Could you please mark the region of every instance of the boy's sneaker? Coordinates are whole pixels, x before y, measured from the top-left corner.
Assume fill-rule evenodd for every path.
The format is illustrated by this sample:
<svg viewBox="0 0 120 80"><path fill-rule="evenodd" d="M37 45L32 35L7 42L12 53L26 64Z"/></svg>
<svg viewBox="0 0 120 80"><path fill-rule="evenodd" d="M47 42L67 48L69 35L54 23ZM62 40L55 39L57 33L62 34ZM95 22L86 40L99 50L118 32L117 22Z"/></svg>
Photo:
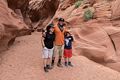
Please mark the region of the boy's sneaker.
<svg viewBox="0 0 120 80"><path fill-rule="evenodd" d="M47 68L48 67L44 67L44 71L47 72L49 72Z"/></svg>
<svg viewBox="0 0 120 80"><path fill-rule="evenodd" d="M57 63L58 68L59 67L63 67L61 63Z"/></svg>
<svg viewBox="0 0 120 80"><path fill-rule="evenodd" d="M68 65L72 67L73 67L72 63L70 62L68 62Z"/></svg>
<svg viewBox="0 0 120 80"><path fill-rule="evenodd" d="M46 67L47 69L51 69L53 68L49 65L47 65Z"/></svg>
<svg viewBox="0 0 120 80"><path fill-rule="evenodd" d="M66 68L68 65L66 61L65 64Z"/></svg>

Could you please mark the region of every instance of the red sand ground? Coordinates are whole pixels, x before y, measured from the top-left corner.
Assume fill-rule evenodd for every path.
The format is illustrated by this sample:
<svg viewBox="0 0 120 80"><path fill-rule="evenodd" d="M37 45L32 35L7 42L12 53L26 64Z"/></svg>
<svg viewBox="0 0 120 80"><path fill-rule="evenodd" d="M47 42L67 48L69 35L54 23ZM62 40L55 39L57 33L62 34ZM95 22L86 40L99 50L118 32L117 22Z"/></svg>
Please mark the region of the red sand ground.
<svg viewBox="0 0 120 80"><path fill-rule="evenodd" d="M35 33L29 36L25 36L17 38L17 39L13 46L7 51L2 54L4 54L2 58L2 62L0 68L0 80L120 80L120 73L118 72L103 66L93 62L82 56L75 56L72 58L73 64L74 62L74 67L72 68L70 67L66 68L68 67L59 68L55 66L54 70L53 68L49 73L44 73L43 69L42 68L42 60L41 56L42 52L41 43L41 38L40 33Z"/></svg>

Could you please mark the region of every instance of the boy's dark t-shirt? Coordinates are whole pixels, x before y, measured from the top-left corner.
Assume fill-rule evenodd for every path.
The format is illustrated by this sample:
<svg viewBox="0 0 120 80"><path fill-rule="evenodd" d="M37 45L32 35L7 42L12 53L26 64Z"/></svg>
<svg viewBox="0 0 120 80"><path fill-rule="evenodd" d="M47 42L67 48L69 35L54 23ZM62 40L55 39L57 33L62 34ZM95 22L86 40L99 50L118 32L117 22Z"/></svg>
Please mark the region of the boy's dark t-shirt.
<svg viewBox="0 0 120 80"><path fill-rule="evenodd" d="M44 38L44 43L46 48L51 49L52 49L54 45L55 36L54 32L53 34L46 33L46 36Z"/></svg>
<svg viewBox="0 0 120 80"><path fill-rule="evenodd" d="M68 49L72 49L72 47L73 37L71 36L67 37L65 37L65 47L63 48Z"/></svg>

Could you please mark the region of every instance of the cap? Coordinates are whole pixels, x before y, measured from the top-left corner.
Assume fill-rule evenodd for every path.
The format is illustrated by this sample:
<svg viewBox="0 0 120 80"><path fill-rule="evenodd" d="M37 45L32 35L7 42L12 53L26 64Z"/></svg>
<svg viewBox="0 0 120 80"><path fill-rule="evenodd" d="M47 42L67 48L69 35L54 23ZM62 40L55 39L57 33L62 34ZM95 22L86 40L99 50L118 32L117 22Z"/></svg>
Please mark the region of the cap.
<svg viewBox="0 0 120 80"><path fill-rule="evenodd" d="M64 21L62 22L66 21L62 18L57 19L60 21Z"/></svg>

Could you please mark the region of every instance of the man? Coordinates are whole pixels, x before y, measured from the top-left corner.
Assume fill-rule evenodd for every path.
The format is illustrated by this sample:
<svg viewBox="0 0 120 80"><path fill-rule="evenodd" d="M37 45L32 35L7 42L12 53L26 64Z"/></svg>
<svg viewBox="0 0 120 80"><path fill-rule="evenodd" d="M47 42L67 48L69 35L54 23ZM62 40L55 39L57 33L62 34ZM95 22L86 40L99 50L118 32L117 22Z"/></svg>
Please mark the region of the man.
<svg viewBox="0 0 120 80"><path fill-rule="evenodd" d="M54 63L56 54L60 54L59 55L57 66L59 67L62 67L61 61L64 49L64 34L66 30L64 26L65 26L64 21L64 19L63 18L59 18L58 21L58 23L56 24L53 23L54 25L55 39L55 43L54 52L52 60L52 66L54 66Z"/></svg>

